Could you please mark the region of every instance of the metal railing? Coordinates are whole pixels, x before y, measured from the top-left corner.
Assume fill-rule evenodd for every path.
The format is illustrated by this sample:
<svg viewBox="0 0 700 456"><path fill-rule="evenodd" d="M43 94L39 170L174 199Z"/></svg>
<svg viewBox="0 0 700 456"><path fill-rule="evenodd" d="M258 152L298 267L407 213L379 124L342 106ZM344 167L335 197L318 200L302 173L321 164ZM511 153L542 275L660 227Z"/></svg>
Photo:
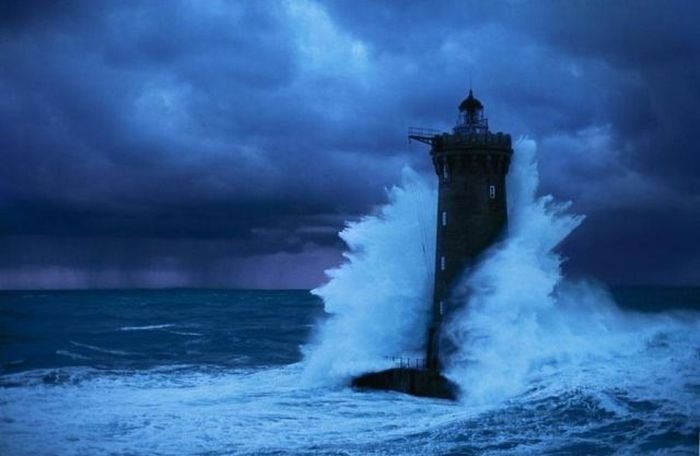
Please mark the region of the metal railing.
<svg viewBox="0 0 700 456"><path fill-rule="evenodd" d="M440 135L442 132L438 130L434 129L417 127L408 127L408 133L409 137L412 136L428 137L432 137L436 135Z"/></svg>
<svg viewBox="0 0 700 456"><path fill-rule="evenodd" d="M395 363L398 368L403 368L427 369L427 363L425 358L398 357L388 357L386 358Z"/></svg>

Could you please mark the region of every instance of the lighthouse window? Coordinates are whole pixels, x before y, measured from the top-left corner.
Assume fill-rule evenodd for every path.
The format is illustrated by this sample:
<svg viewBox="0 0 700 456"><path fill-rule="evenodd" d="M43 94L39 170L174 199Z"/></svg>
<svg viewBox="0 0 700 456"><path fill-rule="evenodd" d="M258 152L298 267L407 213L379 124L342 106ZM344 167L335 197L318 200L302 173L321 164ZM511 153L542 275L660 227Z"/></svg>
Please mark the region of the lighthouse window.
<svg viewBox="0 0 700 456"><path fill-rule="evenodd" d="M443 173L443 177L445 180L449 178L448 168L446 163L444 164L442 169Z"/></svg>
<svg viewBox="0 0 700 456"><path fill-rule="evenodd" d="M443 301L440 301L439 306L439 311L440 315L443 315L443 310L444 312L443 305Z"/></svg>
<svg viewBox="0 0 700 456"><path fill-rule="evenodd" d="M494 185L490 185L489 188L489 198L491 199L495 199L496 197L496 186Z"/></svg>
<svg viewBox="0 0 700 456"><path fill-rule="evenodd" d="M440 262L441 271L444 271L445 269L446 262L445 261L445 257L441 255Z"/></svg>
<svg viewBox="0 0 700 456"><path fill-rule="evenodd" d="M444 211L442 213L442 226L446 226L447 224L447 213L448 212Z"/></svg>

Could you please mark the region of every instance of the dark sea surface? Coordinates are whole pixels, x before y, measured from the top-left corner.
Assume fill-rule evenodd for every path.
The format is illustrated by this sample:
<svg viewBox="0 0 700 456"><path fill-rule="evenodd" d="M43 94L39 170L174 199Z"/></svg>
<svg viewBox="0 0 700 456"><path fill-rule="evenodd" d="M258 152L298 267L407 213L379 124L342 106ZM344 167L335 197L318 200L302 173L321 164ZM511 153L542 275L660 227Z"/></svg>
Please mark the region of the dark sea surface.
<svg viewBox="0 0 700 456"><path fill-rule="evenodd" d="M700 337L680 329L659 329L648 349L652 355L592 362L590 377L565 369L548 371L525 392L502 403L477 405L411 397L396 393L356 392L345 385L305 383L302 349L317 321L325 317L321 300L305 291L173 290L137 291L0 291L0 455L200 454L205 455L244 454L599 454L698 454L700 415ZM700 313L700 288L636 288L615 288L612 293L623 312L641 313L648 318L697 320ZM626 369L637 374L610 376L607 371Z"/></svg>

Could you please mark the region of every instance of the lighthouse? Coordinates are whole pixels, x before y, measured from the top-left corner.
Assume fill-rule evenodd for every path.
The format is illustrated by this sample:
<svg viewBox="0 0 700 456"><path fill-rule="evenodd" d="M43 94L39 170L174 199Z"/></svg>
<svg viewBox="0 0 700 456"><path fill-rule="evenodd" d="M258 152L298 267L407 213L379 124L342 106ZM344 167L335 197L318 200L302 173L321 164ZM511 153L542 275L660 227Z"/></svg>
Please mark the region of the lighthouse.
<svg viewBox="0 0 700 456"><path fill-rule="evenodd" d="M449 355L449 344L443 343L440 331L443 323L460 303L451 301L450 292L455 280L471 267L480 255L503 234L507 221L506 186L505 178L509 167L512 151L510 134L490 132L483 105L470 90L468 95L460 104L458 118L452 133L427 136L419 131L410 132L409 138L431 145L430 153L438 181L438 211L436 235L435 277L431 317L426 350L426 363L429 368L439 370L444 357Z"/></svg>
<svg viewBox="0 0 700 456"><path fill-rule="evenodd" d="M366 374L352 380L355 387L394 390L420 396L456 398L457 386L441 374L445 360L454 349L442 334L443 325L463 302L454 302L451 292L456 280L475 263L481 254L502 236L507 225L506 178L512 154L511 138L509 134L491 132L484 111L484 107L470 89L467 97L459 104L457 122L451 133L422 129L409 129L409 138L431 146L430 153L438 181L438 193L436 237L435 277L424 359L379 372Z"/></svg>

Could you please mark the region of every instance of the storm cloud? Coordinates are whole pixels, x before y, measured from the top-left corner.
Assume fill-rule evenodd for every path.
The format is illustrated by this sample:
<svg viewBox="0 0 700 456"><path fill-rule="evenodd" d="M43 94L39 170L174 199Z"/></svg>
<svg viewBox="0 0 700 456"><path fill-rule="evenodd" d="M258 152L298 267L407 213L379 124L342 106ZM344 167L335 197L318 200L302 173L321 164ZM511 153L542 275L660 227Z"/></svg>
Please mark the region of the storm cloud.
<svg viewBox="0 0 700 456"><path fill-rule="evenodd" d="M569 271L615 283L699 283L700 279L700 165L693 133L700 119L700 31L694 22L700 10L695 2L455 2L228 2L103 2L35 1L2 3L0 17L0 287L201 286L287 288L316 286L323 278L323 270L341 260L338 230L385 200L385 189L398 181L403 165L431 174L427 150L406 143L407 126L451 129L459 102L471 84L485 105L493 129L537 140L544 191L574 202L574 208L589 218L563 247Z"/></svg>

